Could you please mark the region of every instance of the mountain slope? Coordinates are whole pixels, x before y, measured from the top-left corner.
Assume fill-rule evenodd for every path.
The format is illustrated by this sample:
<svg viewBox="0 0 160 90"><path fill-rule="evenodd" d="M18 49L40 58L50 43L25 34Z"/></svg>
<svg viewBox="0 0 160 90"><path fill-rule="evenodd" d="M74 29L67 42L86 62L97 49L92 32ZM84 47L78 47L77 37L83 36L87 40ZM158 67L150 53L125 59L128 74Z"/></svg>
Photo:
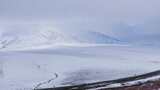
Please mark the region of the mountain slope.
<svg viewBox="0 0 160 90"><path fill-rule="evenodd" d="M80 33L74 32L68 33L65 31L61 31L51 26L39 25L24 25L20 26L22 25L17 25L15 26L8 26L0 30L0 48L3 49L15 49L30 48L35 48L43 46L47 46L60 45L68 44L72 45L77 44L111 44L120 43L120 41L119 40L112 37L106 35L102 33L98 32L89 31L85 31ZM9 27L9 29L7 28Z"/></svg>
<svg viewBox="0 0 160 90"><path fill-rule="evenodd" d="M32 47L36 47L46 45L48 45L62 43L70 43L74 41L71 38L65 34L61 32L60 32L54 28L53 27L43 26L30 26L30 25L27 27L22 27L20 28L14 27L11 29L7 30L6 27L2 32L1 30L0 39L0 44L1 48L21 48Z"/></svg>

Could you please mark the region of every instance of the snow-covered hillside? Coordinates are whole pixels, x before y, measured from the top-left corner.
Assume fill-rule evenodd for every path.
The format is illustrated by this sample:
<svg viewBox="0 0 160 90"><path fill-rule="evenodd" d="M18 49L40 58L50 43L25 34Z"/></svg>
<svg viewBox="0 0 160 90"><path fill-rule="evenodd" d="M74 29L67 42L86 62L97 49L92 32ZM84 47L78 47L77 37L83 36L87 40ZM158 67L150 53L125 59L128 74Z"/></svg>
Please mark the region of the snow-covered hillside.
<svg viewBox="0 0 160 90"><path fill-rule="evenodd" d="M1 46L0 53L0 88L4 90L20 90L24 89L27 90L31 90L34 88L45 88L57 86L74 85L80 84L100 81L109 80L135 75L136 74L140 74L156 70L160 67L159 62L160 57L159 56L159 52L160 54L159 48L148 48L135 46L125 45L122 41L118 39L100 32L90 31L85 30L85 31L81 30L81 32L69 32L61 30L53 26L48 25L26 24L14 25L0 26L0 48Z"/></svg>

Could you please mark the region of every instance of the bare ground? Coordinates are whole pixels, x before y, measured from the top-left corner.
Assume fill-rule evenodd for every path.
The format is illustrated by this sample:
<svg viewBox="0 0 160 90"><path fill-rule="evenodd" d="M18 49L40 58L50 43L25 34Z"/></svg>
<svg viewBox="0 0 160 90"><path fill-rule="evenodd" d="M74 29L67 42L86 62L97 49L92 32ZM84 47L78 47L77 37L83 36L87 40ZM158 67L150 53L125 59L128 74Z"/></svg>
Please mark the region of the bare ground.
<svg viewBox="0 0 160 90"><path fill-rule="evenodd" d="M133 86L121 87L117 88L103 89L100 90L160 90L160 78L159 80L151 81L146 82L146 83L141 84L137 85L139 84Z"/></svg>

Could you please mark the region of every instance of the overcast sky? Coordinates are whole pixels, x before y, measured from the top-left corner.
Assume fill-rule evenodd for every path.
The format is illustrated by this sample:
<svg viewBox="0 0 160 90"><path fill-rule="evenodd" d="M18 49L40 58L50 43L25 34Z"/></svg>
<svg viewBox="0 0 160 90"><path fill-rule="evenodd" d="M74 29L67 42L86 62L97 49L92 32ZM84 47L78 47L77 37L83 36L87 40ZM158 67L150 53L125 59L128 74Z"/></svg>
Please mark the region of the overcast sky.
<svg viewBox="0 0 160 90"><path fill-rule="evenodd" d="M150 36L155 35L160 38L160 0L0 0L0 15L1 23L12 22L51 22L55 24L62 29L66 30L90 30L99 31L110 35L117 36L124 38L136 38L135 35L138 37L141 36L146 36L146 35Z"/></svg>

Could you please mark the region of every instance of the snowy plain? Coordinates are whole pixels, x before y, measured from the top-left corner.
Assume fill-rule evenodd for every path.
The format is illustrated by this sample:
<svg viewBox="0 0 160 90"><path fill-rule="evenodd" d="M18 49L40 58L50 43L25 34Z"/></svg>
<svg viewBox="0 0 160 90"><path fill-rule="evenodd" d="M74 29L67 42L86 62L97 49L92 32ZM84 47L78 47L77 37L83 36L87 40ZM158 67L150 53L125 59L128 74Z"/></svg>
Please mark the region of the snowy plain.
<svg viewBox="0 0 160 90"><path fill-rule="evenodd" d="M142 74L154 71L160 69L160 57L159 55L160 51L159 47L153 46L143 46L124 42L112 36L99 32L91 31L69 32L63 31L56 29L52 26L48 25L34 24L13 24L9 25L1 25L0 40L0 88L3 90L31 90L35 88L45 88L65 86L71 85L75 85L94 82L111 80L116 79Z"/></svg>
<svg viewBox="0 0 160 90"><path fill-rule="evenodd" d="M45 81L52 80L51 82L40 85L38 88L53 87L71 85L75 85L85 83L89 83L98 81L102 81L116 79L134 75L141 74L160 69L160 55L159 57L160 50L157 48L144 47L125 45L109 45L102 45L72 46L54 46L46 48L40 49L12 51L0 51L0 63L1 61L0 68L0 86L2 90L21 90L32 89L36 87L40 83L47 82Z"/></svg>
<svg viewBox="0 0 160 90"><path fill-rule="evenodd" d="M0 0L0 90L31 90L35 88L44 88L55 87L88 83L117 79L125 77L137 75L159 70L160 66L160 9L160 0Z"/></svg>

